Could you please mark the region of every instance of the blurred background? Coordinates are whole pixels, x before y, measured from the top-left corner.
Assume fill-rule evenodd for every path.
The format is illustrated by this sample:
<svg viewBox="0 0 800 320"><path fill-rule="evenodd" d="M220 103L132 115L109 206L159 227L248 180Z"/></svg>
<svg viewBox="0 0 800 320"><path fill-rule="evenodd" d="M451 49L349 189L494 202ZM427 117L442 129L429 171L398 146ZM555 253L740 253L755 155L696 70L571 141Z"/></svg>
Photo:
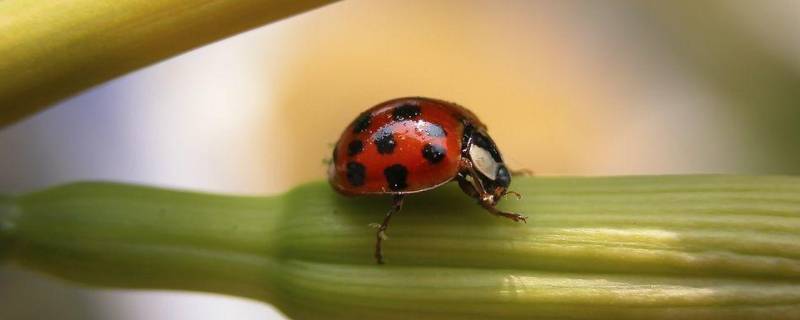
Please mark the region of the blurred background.
<svg viewBox="0 0 800 320"><path fill-rule="evenodd" d="M800 174L800 2L792 0L752 1L382 1L355 0L340 2L214 43L127 75L80 94L30 118L0 130L0 194L21 193L78 180L108 180L214 192L263 195L281 192L301 183L324 178L323 160L343 128L363 109L391 98L416 94L459 102L479 114L512 167L533 169L537 175L612 175L701 173ZM1 267L0 272L0 319L282 319L280 313L261 303L237 298L195 293L89 289L12 267Z"/></svg>

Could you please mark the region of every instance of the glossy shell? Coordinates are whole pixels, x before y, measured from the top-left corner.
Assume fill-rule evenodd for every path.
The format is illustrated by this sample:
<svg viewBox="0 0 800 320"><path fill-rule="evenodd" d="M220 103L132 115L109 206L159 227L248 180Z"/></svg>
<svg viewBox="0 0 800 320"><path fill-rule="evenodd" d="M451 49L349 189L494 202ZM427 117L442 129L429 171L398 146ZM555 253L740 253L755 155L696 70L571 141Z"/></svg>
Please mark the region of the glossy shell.
<svg viewBox="0 0 800 320"><path fill-rule="evenodd" d="M465 126L470 125L483 129L486 127L468 110L454 103L434 99L414 97L390 100L377 105L360 114L343 132L333 151L333 159L329 172L329 179L332 185L338 192L349 195L378 194L404 194L425 191L450 181L458 174L462 153L462 138Z"/></svg>

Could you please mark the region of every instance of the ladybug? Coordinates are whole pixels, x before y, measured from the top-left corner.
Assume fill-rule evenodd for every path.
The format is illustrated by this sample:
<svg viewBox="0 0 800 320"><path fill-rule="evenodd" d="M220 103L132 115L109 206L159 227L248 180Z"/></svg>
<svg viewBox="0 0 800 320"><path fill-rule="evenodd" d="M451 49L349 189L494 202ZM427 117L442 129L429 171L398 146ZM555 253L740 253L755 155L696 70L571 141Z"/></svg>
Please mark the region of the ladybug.
<svg viewBox="0 0 800 320"><path fill-rule="evenodd" d="M496 208L497 203L507 194L519 194L508 190L511 180L511 173L504 163L501 155L492 139L488 136L486 126L469 110L455 103L423 97L406 97L383 102L361 113L344 131L335 146L328 174L330 183L337 192L348 196L367 195L392 195L392 206L378 228L374 256L379 264L383 263L382 244L391 216L401 210L405 196L433 189L451 181L456 180L463 191L489 212L519 222L526 222L526 217L516 213L502 211Z"/></svg>

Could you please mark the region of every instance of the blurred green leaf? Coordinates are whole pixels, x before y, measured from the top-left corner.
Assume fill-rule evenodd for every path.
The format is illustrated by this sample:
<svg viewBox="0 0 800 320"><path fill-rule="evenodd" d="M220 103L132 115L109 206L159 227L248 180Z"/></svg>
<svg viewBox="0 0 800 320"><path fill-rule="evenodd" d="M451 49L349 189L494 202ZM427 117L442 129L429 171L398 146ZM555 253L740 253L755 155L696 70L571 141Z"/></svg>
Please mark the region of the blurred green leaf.
<svg viewBox="0 0 800 320"><path fill-rule="evenodd" d="M752 164L741 172L795 174L800 173L800 101L800 71L785 55L777 54L764 44L779 38L759 39L728 6L755 6L766 5L759 2L713 0L715 1L649 1L643 6L645 15L654 18L648 20L652 29L657 31L669 45L670 53L685 62L696 75L705 80L718 93L724 98L722 102L735 122L729 124L744 133L746 139L735 143L745 146L749 153L741 157L751 159ZM775 30L777 35L786 36L785 41L798 41L791 37L797 33ZM785 2L787 10L797 9L797 3ZM766 15L762 19L771 19Z"/></svg>
<svg viewBox="0 0 800 320"><path fill-rule="evenodd" d="M334 0L211 0L193 1L171 0L0 0L0 92L0 128L33 113L61 99L120 75L213 41L332 2Z"/></svg>

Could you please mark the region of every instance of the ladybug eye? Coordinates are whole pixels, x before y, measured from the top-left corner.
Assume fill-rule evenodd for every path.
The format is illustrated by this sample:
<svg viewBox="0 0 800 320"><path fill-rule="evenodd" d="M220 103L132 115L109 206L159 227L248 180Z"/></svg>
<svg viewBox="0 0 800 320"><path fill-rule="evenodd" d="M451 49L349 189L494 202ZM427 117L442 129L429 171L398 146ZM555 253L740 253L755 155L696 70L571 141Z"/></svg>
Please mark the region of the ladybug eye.
<svg viewBox="0 0 800 320"><path fill-rule="evenodd" d="M511 176L508 170L504 165L500 165L497 171L497 176L496 174L495 182L500 186L506 188L510 185L511 180Z"/></svg>

